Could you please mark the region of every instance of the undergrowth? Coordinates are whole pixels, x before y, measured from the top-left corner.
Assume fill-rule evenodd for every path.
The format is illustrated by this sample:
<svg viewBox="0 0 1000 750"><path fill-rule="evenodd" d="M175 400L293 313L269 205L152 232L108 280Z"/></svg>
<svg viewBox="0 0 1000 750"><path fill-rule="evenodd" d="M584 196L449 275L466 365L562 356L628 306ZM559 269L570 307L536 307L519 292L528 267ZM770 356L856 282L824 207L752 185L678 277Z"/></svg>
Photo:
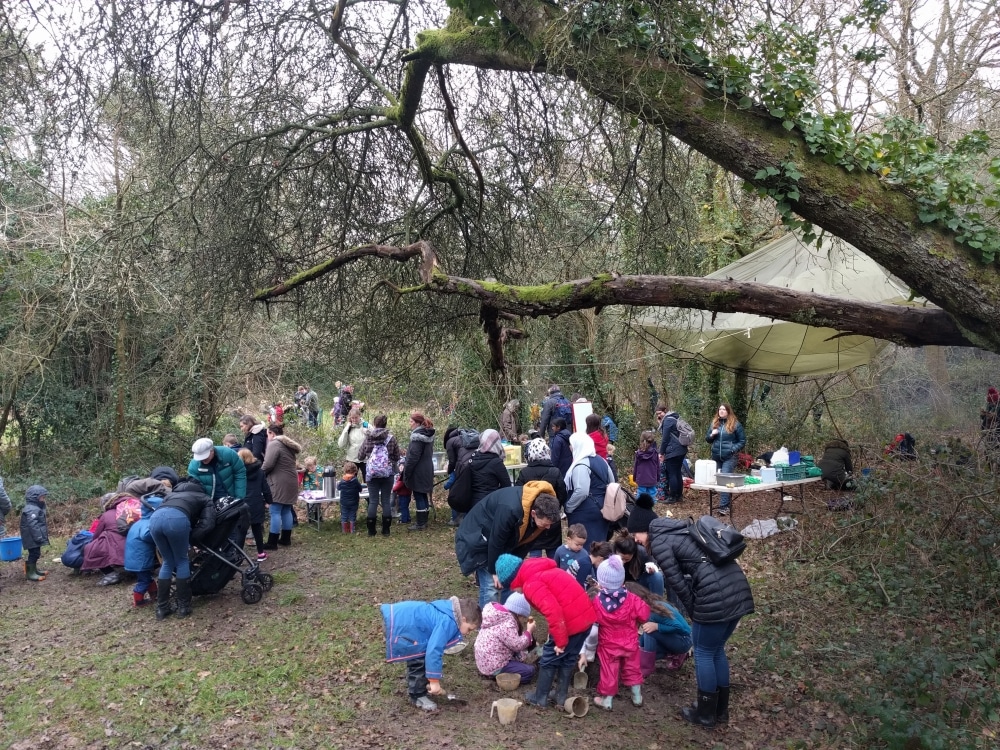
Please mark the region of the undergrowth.
<svg viewBox="0 0 1000 750"><path fill-rule="evenodd" d="M806 694L838 707L853 720L843 739L854 747L917 750L960 747L996 748L1000 734L1000 678L996 667L1000 654L1000 610L996 484L991 476L984 488L984 477L941 473L921 464L880 464L852 498L855 507L847 513L809 516L810 534L800 536L797 546L782 548L775 562L785 578L778 587L758 587L758 613L765 615L754 623L756 635L762 638L754 669L783 675L799 696Z"/></svg>

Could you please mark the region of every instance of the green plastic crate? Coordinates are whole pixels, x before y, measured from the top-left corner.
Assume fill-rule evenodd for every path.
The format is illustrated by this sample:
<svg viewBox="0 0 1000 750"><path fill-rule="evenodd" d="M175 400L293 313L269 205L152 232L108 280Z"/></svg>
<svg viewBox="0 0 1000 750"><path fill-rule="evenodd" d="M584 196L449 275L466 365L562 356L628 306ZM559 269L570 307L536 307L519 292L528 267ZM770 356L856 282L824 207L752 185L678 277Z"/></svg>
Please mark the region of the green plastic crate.
<svg viewBox="0 0 1000 750"><path fill-rule="evenodd" d="M776 471L776 477L778 481L791 481L808 478L808 467L800 465L788 466L782 466L780 465L775 467Z"/></svg>

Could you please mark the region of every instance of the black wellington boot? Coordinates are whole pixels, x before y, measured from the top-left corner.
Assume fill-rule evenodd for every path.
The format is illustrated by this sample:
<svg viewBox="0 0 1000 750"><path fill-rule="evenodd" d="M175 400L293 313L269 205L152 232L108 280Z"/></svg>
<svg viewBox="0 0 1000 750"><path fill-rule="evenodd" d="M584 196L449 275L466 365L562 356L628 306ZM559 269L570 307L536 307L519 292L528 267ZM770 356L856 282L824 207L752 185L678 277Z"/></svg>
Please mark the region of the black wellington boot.
<svg viewBox="0 0 1000 750"><path fill-rule="evenodd" d="M178 618L185 618L191 615L192 611L191 600L192 596L190 584L190 578L178 578L176 581L176 593L177 605L176 614Z"/></svg>
<svg viewBox="0 0 1000 750"><path fill-rule="evenodd" d="M390 536L390 528L392 524L392 518L383 517L382 521L381 532L382 536Z"/></svg>
<svg viewBox="0 0 1000 750"><path fill-rule="evenodd" d="M171 614L170 603L170 596L171 578L160 578L157 582L157 595L156 620L163 620Z"/></svg>
<svg viewBox="0 0 1000 750"><path fill-rule="evenodd" d="M291 546L291 542L292 530L282 530L279 537L278 541L278 545L283 546Z"/></svg>
<svg viewBox="0 0 1000 750"><path fill-rule="evenodd" d="M718 702L718 692L707 693L709 692L698 691L697 701L695 705L682 708L682 715L684 719L691 723L707 728L714 728L716 725L716 713Z"/></svg>
<svg viewBox="0 0 1000 750"><path fill-rule="evenodd" d="M559 670L559 682L554 699L556 708L561 710L564 708L565 702L568 696L568 690L573 680L573 675L576 670L576 664L571 664Z"/></svg>
<svg viewBox="0 0 1000 750"><path fill-rule="evenodd" d="M427 529L429 514L429 510L418 510L416 513L416 522L407 527L407 531L423 531Z"/></svg>
<svg viewBox="0 0 1000 750"><path fill-rule="evenodd" d="M557 671L553 668L540 668L538 675L536 685L534 692L525 694L525 701L537 707L544 708L548 706L548 695Z"/></svg>
<svg viewBox="0 0 1000 750"><path fill-rule="evenodd" d="M717 723L727 724L729 720L729 708L730 686L722 687L720 685L718 692L718 699L716 711L716 719Z"/></svg>
<svg viewBox="0 0 1000 750"><path fill-rule="evenodd" d="M367 534L370 538L376 536L376 519L372 518L366 519Z"/></svg>
<svg viewBox="0 0 1000 750"><path fill-rule="evenodd" d="M279 535L275 533L269 533L268 538L263 547L264 550L277 550L278 546Z"/></svg>

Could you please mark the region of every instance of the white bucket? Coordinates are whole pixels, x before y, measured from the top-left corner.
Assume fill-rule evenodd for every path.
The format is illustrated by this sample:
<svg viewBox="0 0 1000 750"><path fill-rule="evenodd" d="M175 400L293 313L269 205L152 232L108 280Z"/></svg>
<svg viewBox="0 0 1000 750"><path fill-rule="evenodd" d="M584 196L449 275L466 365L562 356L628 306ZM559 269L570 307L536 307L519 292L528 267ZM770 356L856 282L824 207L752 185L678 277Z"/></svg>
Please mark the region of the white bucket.
<svg viewBox="0 0 1000 750"><path fill-rule="evenodd" d="M712 460L697 460L695 463L695 483L704 485L716 483L717 463Z"/></svg>
<svg viewBox="0 0 1000 750"><path fill-rule="evenodd" d="M500 724L507 725L514 723L516 719L518 708L523 705L521 701L509 698L497 699L492 703L491 712L491 718L495 710L499 717Z"/></svg>
<svg viewBox="0 0 1000 750"><path fill-rule="evenodd" d="M760 477L763 483L777 483L776 469L772 468L762 468L760 471Z"/></svg>

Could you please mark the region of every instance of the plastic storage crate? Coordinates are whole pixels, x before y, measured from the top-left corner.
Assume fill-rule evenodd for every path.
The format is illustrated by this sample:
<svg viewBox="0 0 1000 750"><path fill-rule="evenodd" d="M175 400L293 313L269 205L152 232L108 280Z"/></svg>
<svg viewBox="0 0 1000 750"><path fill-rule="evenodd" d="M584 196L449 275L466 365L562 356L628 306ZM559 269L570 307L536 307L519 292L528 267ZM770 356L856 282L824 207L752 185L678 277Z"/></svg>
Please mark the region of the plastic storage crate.
<svg viewBox="0 0 1000 750"><path fill-rule="evenodd" d="M790 466L779 466L775 466L777 481L792 481L802 479L808 478L808 467L800 465Z"/></svg>

